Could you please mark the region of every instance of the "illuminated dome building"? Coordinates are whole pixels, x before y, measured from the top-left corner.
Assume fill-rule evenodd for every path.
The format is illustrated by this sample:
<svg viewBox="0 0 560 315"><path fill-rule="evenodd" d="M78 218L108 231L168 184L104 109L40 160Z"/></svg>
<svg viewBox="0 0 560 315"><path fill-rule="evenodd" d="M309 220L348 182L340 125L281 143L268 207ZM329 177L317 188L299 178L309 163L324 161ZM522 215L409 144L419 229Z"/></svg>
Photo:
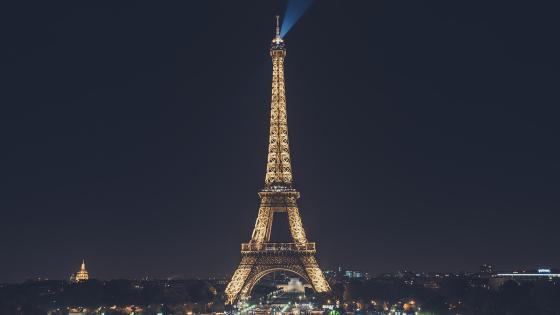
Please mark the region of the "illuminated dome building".
<svg viewBox="0 0 560 315"><path fill-rule="evenodd" d="M75 276L74 275L71 277L71 281L76 282L86 281L89 279L89 275L87 269L86 271L85 262L83 259L80 270L77 272Z"/></svg>

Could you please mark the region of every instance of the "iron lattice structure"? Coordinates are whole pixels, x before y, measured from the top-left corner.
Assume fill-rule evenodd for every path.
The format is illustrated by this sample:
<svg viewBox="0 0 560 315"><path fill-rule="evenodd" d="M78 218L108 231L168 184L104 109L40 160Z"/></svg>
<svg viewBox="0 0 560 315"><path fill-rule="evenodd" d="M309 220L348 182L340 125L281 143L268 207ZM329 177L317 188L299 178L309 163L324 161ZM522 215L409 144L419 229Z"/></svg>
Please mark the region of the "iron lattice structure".
<svg viewBox="0 0 560 315"><path fill-rule="evenodd" d="M284 61L286 54L286 46L279 34L278 17L277 18L276 35L271 44L270 52L273 67L272 76L272 91L269 140L267 165L264 188L259 192L261 203L251 239L248 243L241 244L241 261L226 289L228 303L232 303L239 298L243 299L249 296L254 285L264 276L274 271L291 271L310 283L317 293L326 293L332 291L315 259L316 249L315 243L308 242L296 202L300 195L293 187L293 180L289 146L284 77ZM271 243L270 238L274 213L287 213L291 235L293 243Z"/></svg>

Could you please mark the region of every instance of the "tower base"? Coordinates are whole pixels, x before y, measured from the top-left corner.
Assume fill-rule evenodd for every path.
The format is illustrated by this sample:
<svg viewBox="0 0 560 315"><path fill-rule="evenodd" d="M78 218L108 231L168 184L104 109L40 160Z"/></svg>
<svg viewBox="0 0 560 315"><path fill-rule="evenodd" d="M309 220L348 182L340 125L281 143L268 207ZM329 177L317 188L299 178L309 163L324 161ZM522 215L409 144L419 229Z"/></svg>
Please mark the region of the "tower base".
<svg viewBox="0 0 560 315"><path fill-rule="evenodd" d="M264 250L242 252L242 258L240 263L226 289L227 303L231 304L240 299L245 299L249 297L254 286L265 276L273 272L280 271L287 271L296 274L311 284L314 290L318 293L323 293L330 292L330 287L325 278L317 263L314 250L292 250L295 244L280 244L268 243L261 246L266 246Z"/></svg>

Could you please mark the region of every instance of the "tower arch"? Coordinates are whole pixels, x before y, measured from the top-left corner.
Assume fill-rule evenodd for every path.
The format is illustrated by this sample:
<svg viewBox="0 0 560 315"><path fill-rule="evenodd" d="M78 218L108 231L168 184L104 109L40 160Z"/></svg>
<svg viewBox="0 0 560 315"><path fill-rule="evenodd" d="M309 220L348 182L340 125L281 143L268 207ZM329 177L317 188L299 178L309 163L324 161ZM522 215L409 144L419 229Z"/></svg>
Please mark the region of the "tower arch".
<svg viewBox="0 0 560 315"><path fill-rule="evenodd" d="M293 273L301 278L306 282L311 283L311 282L304 270L293 266L282 267L274 267L260 271L259 273L255 273L252 277L247 279L245 287L241 290L240 294L240 298L245 298L249 297L254 287L266 276L272 273L281 271Z"/></svg>

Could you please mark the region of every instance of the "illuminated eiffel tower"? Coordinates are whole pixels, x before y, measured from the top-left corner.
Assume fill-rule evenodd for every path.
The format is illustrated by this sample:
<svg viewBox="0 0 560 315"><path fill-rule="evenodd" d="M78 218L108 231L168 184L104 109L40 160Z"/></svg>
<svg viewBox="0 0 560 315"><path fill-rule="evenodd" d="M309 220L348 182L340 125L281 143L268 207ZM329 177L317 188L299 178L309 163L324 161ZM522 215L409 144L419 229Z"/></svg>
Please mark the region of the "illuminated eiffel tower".
<svg viewBox="0 0 560 315"><path fill-rule="evenodd" d="M284 59L286 55L286 47L279 31L279 19L277 15L276 35L272 41L270 52L273 66L272 77L272 92L268 156L265 186L259 193L261 202L257 218L251 239L248 243L241 244L241 261L226 289L228 303L232 303L238 299L244 299L250 296L251 290L258 281L267 274L277 271L288 271L296 274L310 283L317 293L327 293L331 290L315 258L316 250L315 242L308 242L297 205L297 200L301 194L293 188L293 181L289 147L284 77ZM271 243L270 238L274 213L287 213L293 243Z"/></svg>

